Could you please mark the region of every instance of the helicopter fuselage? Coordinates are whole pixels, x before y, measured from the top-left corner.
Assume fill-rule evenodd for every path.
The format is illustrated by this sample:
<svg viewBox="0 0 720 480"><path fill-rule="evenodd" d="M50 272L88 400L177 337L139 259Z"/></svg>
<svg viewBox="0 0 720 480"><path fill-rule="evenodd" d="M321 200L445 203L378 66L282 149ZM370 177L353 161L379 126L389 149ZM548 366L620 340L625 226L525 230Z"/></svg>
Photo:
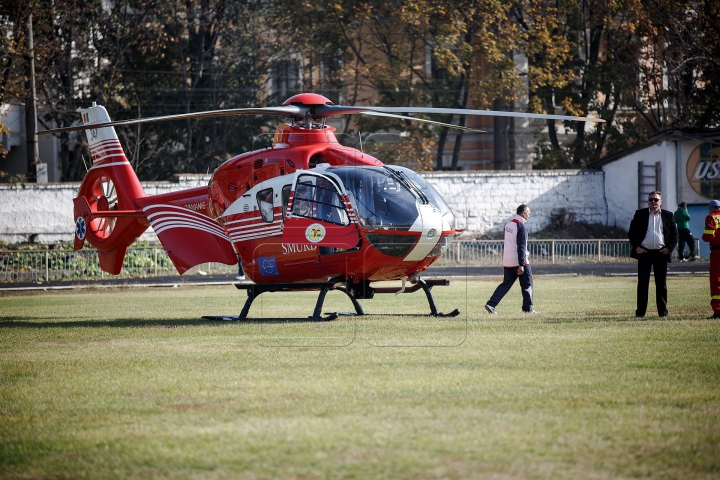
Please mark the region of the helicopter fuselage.
<svg viewBox="0 0 720 480"><path fill-rule="evenodd" d="M387 167L374 157L338 143L332 126L316 125L310 127L282 124L277 129L272 146L232 158L217 168L210 182L206 206L199 202L184 206L204 210L225 229L248 277L256 283L316 282L335 279L376 281L403 278L422 272L441 255L455 230L454 217L442 198L416 173L401 167ZM291 222L299 222L294 234L290 230Z"/></svg>

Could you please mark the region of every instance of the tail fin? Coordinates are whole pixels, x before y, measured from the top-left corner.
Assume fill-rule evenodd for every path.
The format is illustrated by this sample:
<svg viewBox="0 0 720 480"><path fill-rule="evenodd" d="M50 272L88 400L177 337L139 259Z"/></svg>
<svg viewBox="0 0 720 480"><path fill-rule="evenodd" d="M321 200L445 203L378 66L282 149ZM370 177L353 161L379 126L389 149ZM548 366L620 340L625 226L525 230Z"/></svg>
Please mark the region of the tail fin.
<svg viewBox="0 0 720 480"><path fill-rule="evenodd" d="M93 165L87 173L81 185L78 196L74 201L76 222L75 229L75 250L81 249L85 240L98 250L101 269L112 274L119 274L127 247L149 227L149 223L135 201L146 196L137 176L125 155L113 126L86 130ZM105 108L93 103L92 107L78 109L85 125L109 122L110 118ZM122 211L124 215L114 215L113 211Z"/></svg>

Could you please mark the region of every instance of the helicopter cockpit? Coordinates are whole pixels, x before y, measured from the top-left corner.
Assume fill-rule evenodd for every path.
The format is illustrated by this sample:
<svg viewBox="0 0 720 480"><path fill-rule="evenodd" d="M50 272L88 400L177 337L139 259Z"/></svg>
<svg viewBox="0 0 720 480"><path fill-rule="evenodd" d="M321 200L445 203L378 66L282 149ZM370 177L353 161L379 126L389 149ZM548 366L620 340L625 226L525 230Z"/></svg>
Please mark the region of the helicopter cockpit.
<svg viewBox="0 0 720 480"><path fill-rule="evenodd" d="M343 184L356 210L358 221L363 227L391 230L408 231L415 222L419 214L416 202L432 204L440 211L449 228L455 228L455 219L451 211L440 195L420 176L407 168L395 166L375 167L343 167L329 167L326 172L337 176Z"/></svg>
<svg viewBox="0 0 720 480"><path fill-rule="evenodd" d="M440 195L421 177L407 168L393 166L374 167L332 166L325 164L312 170L297 171L293 187L294 194L290 207L291 215L286 219L283 230L283 243L313 243L321 247L351 249L359 245L359 233L353 224L357 221L357 226L368 231L364 236L375 249L387 255L411 261L440 255L448 245L451 231L455 230L455 217ZM347 207L347 203L352 204L352 212Z"/></svg>

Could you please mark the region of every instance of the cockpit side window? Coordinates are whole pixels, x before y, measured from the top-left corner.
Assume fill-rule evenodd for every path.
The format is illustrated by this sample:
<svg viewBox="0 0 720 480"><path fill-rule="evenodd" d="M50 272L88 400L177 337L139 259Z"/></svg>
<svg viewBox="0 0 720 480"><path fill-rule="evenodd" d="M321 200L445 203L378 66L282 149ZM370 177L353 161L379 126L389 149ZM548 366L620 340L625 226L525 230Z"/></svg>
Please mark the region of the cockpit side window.
<svg viewBox="0 0 720 480"><path fill-rule="evenodd" d="M333 183L324 178L312 175L301 175L298 179L293 201L292 214L303 217L310 218L341 225L349 225L349 220L338 191Z"/></svg>
<svg viewBox="0 0 720 480"><path fill-rule="evenodd" d="M270 223L274 220L273 203L273 188L268 188L258 192L256 197L261 215L264 222Z"/></svg>
<svg viewBox="0 0 720 480"><path fill-rule="evenodd" d="M281 194L282 200L282 212L283 220L285 219L287 212L287 207L289 200L292 186L288 184L288 185L283 185Z"/></svg>

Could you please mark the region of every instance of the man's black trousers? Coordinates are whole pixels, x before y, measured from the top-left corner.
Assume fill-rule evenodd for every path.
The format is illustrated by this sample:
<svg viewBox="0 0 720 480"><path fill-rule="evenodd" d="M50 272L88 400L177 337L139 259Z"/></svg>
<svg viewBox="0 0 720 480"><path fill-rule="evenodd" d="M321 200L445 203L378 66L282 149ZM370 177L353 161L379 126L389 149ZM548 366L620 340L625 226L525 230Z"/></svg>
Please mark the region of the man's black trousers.
<svg viewBox="0 0 720 480"><path fill-rule="evenodd" d="M639 254L638 259L637 309L636 316L644 316L647 308L650 273L653 269L656 291L656 302L658 315L663 316L668 315L667 304L667 287L666 282L668 265L667 260L667 256L663 254L658 250L650 250L645 253Z"/></svg>
<svg viewBox="0 0 720 480"><path fill-rule="evenodd" d="M487 304L495 308L512 287L515 281L519 279L522 293L523 301L522 309L525 313L533 310L533 299L532 295L533 279L530 264L525 264L523 273L520 275L517 274L517 267L504 267L504 278L502 283L498 286Z"/></svg>
<svg viewBox="0 0 720 480"><path fill-rule="evenodd" d="M678 249L678 256L681 261L682 260L685 246L687 242L690 252L687 258L691 259L696 256L695 247L695 242L690 230L686 229L678 229L679 240Z"/></svg>

